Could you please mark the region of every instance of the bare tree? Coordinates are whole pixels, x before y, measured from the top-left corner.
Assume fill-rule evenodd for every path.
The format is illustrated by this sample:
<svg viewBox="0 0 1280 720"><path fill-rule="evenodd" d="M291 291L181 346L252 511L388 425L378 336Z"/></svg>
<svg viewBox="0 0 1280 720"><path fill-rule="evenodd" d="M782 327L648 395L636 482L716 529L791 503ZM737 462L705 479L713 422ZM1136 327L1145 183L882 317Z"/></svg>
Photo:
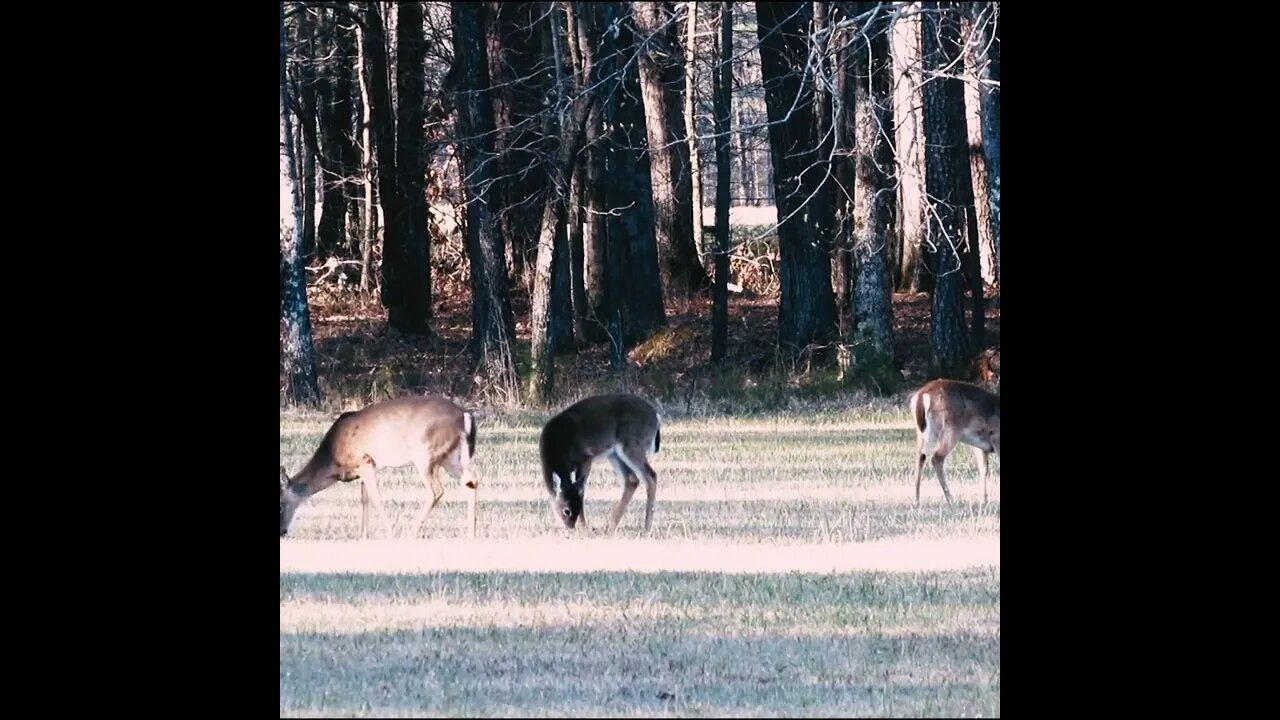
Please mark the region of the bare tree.
<svg viewBox="0 0 1280 720"><path fill-rule="evenodd" d="M891 253L895 289L914 292L929 292L932 288L932 275L923 271L926 260L923 253L925 228L927 224L924 193L924 140L921 118L921 16L917 13L900 15L893 23L891 34L894 80L893 84L897 181L898 187L898 241Z"/></svg>
<svg viewBox="0 0 1280 720"><path fill-rule="evenodd" d="M454 27L454 45L461 86L460 98L457 105L467 204L467 242L472 271L473 329L473 351L486 383L484 390L498 402L516 403L520 396L513 354L515 339L514 319L510 303L509 282L501 237L498 232L493 211L493 154L494 117L490 92L485 25L489 9L484 3L454 3L451 8Z"/></svg>
<svg viewBox="0 0 1280 720"><path fill-rule="evenodd" d="M428 334L431 315L431 285L423 168L423 125L425 92L423 70L423 60L426 47L421 2L397 3L397 53L396 104L393 112L386 53L382 50L387 40L379 3L368 3L365 18L366 41L364 51L369 77L369 93L374 140L377 153L378 189L385 218L382 267L382 301L388 312L388 325L399 331L412 334Z"/></svg>
<svg viewBox="0 0 1280 720"><path fill-rule="evenodd" d="M563 8L549 19L553 58L557 65L558 106L564 114L561 126L563 138L558 154L549 169L545 203L540 226L531 317L533 379L529 394L536 403L548 401L554 386L554 363L552 358L554 326L572 320L570 315L562 315L555 324L552 311L554 277L553 268L557 259L566 261L568 254L566 224L568 217L568 195L574 164L583 144L588 112L597 105L592 102L593 96L581 92L581 82L572 78L590 74L590 68L574 73L564 57L568 50L558 18L566 14L572 16L572 6L566 3L555 3ZM570 103L570 93L578 96ZM562 275L567 281L567 267Z"/></svg>
<svg viewBox="0 0 1280 720"><path fill-rule="evenodd" d="M601 13L597 27L612 29L603 33L603 41L595 60L605 81L597 90L603 94L602 115L606 148L602 179L604 224L605 307L613 368L620 369L624 363L624 350L647 337L666 322L655 230L653 196L639 75L637 71L635 34L628 19L628 3L608 3L598 6Z"/></svg>
<svg viewBox="0 0 1280 720"><path fill-rule="evenodd" d="M962 377L967 371L969 351L964 322L963 299L965 275L962 263L962 245L966 231L966 217L961 188L960 169L968 170L964 150L964 124L955 122L957 117L963 119L962 88L955 72L958 61L957 43L959 36L958 21L949 3L924 2L921 39L923 70L925 74L923 116L925 144L925 177L929 204L926 242L933 261L935 280L932 298L930 375L936 377Z"/></svg>
<svg viewBox="0 0 1280 720"><path fill-rule="evenodd" d="M731 169L730 164L730 124L732 81L732 60L733 53L732 30L733 25L732 2L725 0L720 3L718 64L714 76L714 114L716 150L717 185L715 216L714 286L713 291L711 361L717 363L723 361L727 353L727 325L728 321L727 286L729 268L730 234L729 220L731 199L730 194Z"/></svg>
<svg viewBox="0 0 1280 720"><path fill-rule="evenodd" d="M665 287L671 292L689 293L705 290L709 280L699 260L694 238L689 149L678 137L681 114L678 105L669 108L668 88L674 88L682 59L671 42L675 21L661 2L637 2L632 3L640 81L649 151L650 181L654 214L654 229L660 254Z"/></svg>
<svg viewBox="0 0 1280 720"><path fill-rule="evenodd" d="M999 2L980 4L972 3L979 8L975 21L978 73L980 81L980 90L983 146L988 185L989 221L995 258L993 273L997 286L1000 278L1000 41Z"/></svg>
<svg viewBox="0 0 1280 720"><path fill-rule="evenodd" d="M695 244L700 253L699 258L703 263L704 244L703 237L704 219L703 215L704 199L697 127L698 108L697 97L696 47L697 35L698 3L693 1L684 2L686 10L686 32L684 48L684 72L685 84L684 105L685 137L689 153L692 205L692 221Z"/></svg>
<svg viewBox="0 0 1280 720"><path fill-rule="evenodd" d="M814 233L814 217L807 214L809 202L826 173L815 169L818 164L814 130L812 80L806 81L811 19L811 2L757 2L757 28L769 123L769 134L779 219L778 231L781 261L781 299L779 313L779 345L797 351L812 345L823 346L838 332L831 282L830 256Z"/></svg>
<svg viewBox="0 0 1280 720"><path fill-rule="evenodd" d="M281 229L284 272L282 309L283 333L281 356L285 384L282 390L282 405L317 406L321 398L316 375L315 359L304 277L304 270L298 231L303 225L302 210L299 197L293 186L298 175L292 137L291 100L289 92L284 6L282 2L280 12L280 64L279 68L281 127L281 143L285 160L281 180L281 201L289 201L289 213L282 221Z"/></svg>
<svg viewBox="0 0 1280 720"><path fill-rule="evenodd" d="M353 78L355 51L354 25L342 22L335 9L321 6L320 11L326 27L325 42L320 49L323 71L317 79L318 118L321 126L322 147L319 156L322 181L322 209L317 231L317 255L321 257L335 256L343 252L348 189L350 185L359 151L356 144L353 130L355 85Z"/></svg>
<svg viewBox="0 0 1280 720"><path fill-rule="evenodd" d="M881 3L854 3L858 14L870 13L857 34L851 54L854 92L853 101L856 156L856 176L854 188L854 249L857 273L852 311L852 336L855 344L864 346L862 352L885 361L892 361L893 345L891 290L888 260L888 232L893 203L893 190L888 179L893 161L889 135L893 130L887 10Z"/></svg>

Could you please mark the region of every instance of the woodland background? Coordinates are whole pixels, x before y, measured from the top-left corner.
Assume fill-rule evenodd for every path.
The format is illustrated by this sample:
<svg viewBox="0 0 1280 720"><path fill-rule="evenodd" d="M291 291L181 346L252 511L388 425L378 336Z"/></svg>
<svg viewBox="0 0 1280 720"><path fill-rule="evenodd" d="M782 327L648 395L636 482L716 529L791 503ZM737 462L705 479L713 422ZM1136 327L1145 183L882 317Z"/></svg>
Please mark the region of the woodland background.
<svg viewBox="0 0 1280 720"><path fill-rule="evenodd" d="M280 17L281 254L281 407L337 406L405 393L440 393L488 406L545 406L590 392L624 387L686 408L745 411L893 393L932 377L961 377L999 386L1000 273L1000 3L757 2L437 3L285 2Z"/></svg>

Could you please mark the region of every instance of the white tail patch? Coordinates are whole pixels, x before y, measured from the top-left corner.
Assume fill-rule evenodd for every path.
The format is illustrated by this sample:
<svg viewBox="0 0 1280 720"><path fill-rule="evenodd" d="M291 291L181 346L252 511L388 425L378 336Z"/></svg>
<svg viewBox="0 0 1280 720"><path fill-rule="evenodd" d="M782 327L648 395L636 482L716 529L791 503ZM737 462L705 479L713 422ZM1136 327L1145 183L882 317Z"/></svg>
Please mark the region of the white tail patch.
<svg viewBox="0 0 1280 720"><path fill-rule="evenodd" d="M471 412L464 412L464 435L470 435L474 422Z"/></svg>
<svg viewBox="0 0 1280 720"><path fill-rule="evenodd" d="M625 464L637 478L643 479L647 477L641 468L637 467L635 463L630 459L624 451L621 443L615 443L613 450L613 454Z"/></svg>

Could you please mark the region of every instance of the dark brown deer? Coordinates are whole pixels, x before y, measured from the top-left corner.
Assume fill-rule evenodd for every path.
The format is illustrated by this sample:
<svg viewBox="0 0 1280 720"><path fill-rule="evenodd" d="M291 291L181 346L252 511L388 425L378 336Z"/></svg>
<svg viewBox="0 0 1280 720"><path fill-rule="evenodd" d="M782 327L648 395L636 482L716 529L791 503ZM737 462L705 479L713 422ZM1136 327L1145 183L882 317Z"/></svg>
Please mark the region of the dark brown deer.
<svg viewBox="0 0 1280 720"><path fill-rule="evenodd" d="M586 398L568 407L547 422L541 432L540 451L542 474L554 514L571 530L580 520L585 528L587 524L584 514L586 483L594 460L606 457L623 482L622 496L611 513L610 531L616 528L642 478L645 482L647 492L644 527L647 532L651 526L658 476L648 462L648 456L658 452L660 447L660 416L647 401L630 394L610 394Z"/></svg>
<svg viewBox="0 0 1280 720"><path fill-rule="evenodd" d="M909 405L916 421L917 441L916 502L918 506L925 457L932 455L932 464L948 504L953 500L947 485L943 466L949 454L961 443L972 447L983 481L983 503L987 502L988 456L993 452L1000 455L1000 396L976 385L954 380L938 379L927 383L911 396Z"/></svg>
<svg viewBox="0 0 1280 720"><path fill-rule="evenodd" d="M444 488L435 471L442 468L456 479L461 479L470 465L475 452L476 428L474 416L451 401L440 397L408 396L375 403L357 411L343 413L335 421L306 465L292 478L280 467L280 535L286 535L295 512L304 501L336 483L360 480L362 484L361 534L364 539L368 537L370 498L386 534L392 535L378 488L377 468L413 465L432 492L432 499L424 503L407 535L416 535L429 513L444 496ZM469 478L465 484L475 492L475 478Z"/></svg>

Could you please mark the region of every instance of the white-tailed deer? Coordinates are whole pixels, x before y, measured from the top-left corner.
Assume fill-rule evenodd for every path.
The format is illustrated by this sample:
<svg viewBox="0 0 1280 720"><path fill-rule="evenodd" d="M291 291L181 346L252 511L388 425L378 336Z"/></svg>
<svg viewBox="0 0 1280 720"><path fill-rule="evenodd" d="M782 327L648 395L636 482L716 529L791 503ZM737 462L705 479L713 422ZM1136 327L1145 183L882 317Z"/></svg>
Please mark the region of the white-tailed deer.
<svg viewBox="0 0 1280 720"><path fill-rule="evenodd" d="M976 385L960 381L940 379L928 382L912 396L909 405L916 421L917 435L916 502L918 506L925 457L932 455L932 465L947 501L951 503L952 497L945 479L944 464L947 457L959 443L972 446L983 481L983 502L987 502L988 456L991 452L1000 453L1000 397Z"/></svg>
<svg viewBox="0 0 1280 720"><path fill-rule="evenodd" d="M433 493L432 500L425 501L408 534L415 535L444 494L444 487L436 474L441 467L456 479L462 479L475 453L476 425L473 415L447 399L439 397L408 396L375 403L357 411L343 413L335 421L306 465L292 478L280 467L280 535L286 535L295 512L303 501L336 483L360 480L362 484L361 532L364 539L368 537L370 498L386 534L392 535L378 488L377 468L413 465ZM471 518L474 531L474 479L469 477L465 485L472 489Z"/></svg>
<svg viewBox="0 0 1280 720"><path fill-rule="evenodd" d="M568 407L548 421L541 432L540 445L541 469L553 512L571 530L580 519L585 528L584 506L586 483L594 460L605 456L623 481L623 495L612 511L610 529L615 530L642 477L646 484L647 498L644 523L645 531L650 530L656 493L657 475L648 462L648 455L659 452L660 444L660 416L647 401L630 394L611 394L586 398Z"/></svg>

